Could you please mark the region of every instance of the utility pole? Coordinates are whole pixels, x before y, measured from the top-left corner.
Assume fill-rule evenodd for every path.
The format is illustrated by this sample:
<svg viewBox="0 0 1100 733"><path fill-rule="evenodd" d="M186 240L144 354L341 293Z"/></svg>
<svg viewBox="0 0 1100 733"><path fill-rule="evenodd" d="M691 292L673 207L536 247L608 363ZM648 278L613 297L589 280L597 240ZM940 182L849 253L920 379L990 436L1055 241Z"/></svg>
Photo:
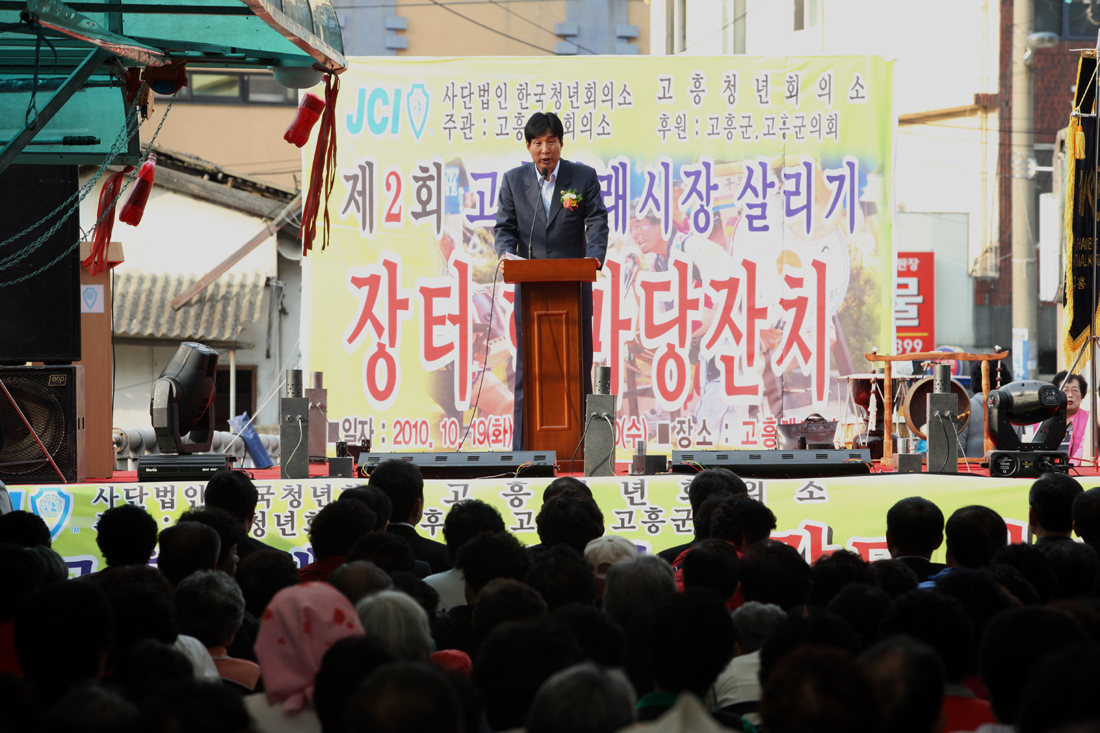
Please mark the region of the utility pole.
<svg viewBox="0 0 1100 733"><path fill-rule="evenodd" d="M1011 64L1011 143L1012 177L1011 181L1012 223L1012 319L1014 343L1020 330L1026 329L1027 351L1025 365L1026 373L1013 375L1016 379L1035 378L1037 370L1038 336L1038 304L1036 247L1037 213L1033 182L1028 176L1027 164L1034 151L1034 112L1032 72L1028 52L1027 40L1032 31L1033 17L1032 0L1014 0ZM1013 354L1014 360L1023 358L1023 354Z"/></svg>

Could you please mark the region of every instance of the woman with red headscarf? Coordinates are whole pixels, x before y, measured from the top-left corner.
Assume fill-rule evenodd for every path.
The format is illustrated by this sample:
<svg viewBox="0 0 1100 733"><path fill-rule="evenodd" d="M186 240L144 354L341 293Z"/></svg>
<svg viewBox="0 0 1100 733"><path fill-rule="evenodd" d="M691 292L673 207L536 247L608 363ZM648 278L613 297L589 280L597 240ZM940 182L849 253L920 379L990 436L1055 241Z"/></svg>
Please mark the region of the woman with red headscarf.
<svg viewBox="0 0 1100 733"><path fill-rule="evenodd" d="M256 656L260 665L265 692L245 697L245 704L256 723L258 733L321 733L321 725L313 705L314 680L325 653L339 639L364 633L354 608L344 595L325 583L305 583L286 588L276 594L263 614L255 648Z"/></svg>

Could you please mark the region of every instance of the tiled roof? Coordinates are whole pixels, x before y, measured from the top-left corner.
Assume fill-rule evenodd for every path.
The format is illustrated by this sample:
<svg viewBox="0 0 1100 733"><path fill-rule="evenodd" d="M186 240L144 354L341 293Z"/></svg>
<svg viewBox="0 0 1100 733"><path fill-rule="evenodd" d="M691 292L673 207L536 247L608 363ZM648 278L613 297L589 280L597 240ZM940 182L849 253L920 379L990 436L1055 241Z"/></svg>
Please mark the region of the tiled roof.
<svg viewBox="0 0 1100 733"><path fill-rule="evenodd" d="M258 320L263 313L264 294L266 278L262 273L228 273L218 278L180 310L174 311L170 304L173 299L196 281L199 276L135 272L122 272L116 276L113 292L114 333L119 336L226 341L234 341L245 326Z"/></svg>

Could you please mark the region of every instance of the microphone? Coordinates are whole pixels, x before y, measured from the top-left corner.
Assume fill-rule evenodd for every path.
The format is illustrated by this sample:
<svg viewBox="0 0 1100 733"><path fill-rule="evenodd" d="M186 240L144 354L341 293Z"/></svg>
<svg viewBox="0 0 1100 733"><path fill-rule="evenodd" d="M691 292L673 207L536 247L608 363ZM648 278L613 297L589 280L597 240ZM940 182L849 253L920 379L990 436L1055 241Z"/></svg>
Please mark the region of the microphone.
<svg viewBox="0 0 1100 733"><path fill-rule="evenodd" d="M536 166L536 169L539 175L538 182L538 186L539 194L536 206L542 206L542 192L543 186L546 182L550 171L545 171L542 167ZM533 259L533 254L532 243L534 224L537 217L537 210L533 213L531 227L529 231L528 242L528 259Z"/></svg>

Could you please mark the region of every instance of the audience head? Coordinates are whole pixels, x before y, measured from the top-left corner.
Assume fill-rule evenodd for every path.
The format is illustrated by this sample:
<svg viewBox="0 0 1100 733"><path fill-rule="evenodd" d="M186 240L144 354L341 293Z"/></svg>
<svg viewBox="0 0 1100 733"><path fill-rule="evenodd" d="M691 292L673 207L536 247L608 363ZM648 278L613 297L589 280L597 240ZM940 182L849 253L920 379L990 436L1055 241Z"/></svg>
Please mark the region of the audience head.
<svg viewBox="0 0 1100 733"><path fill-rule="evenodd" d="M811 589L809 604L824 608L847 584L860 583L867 585L875 585L874 576L868 565L858 554L845 550L838 550L829 555L823 555L817 558L810 569Z"/></svg>
<svg viewBox="0 0 1100 733"><path fill-rule="evenodd" d="M258 619L276 593L286 587L297 585L300 581L300 575L294 560L288 553L276 550L259 550L246 556L238 566L235 579L244 596L247 612Z"/></svg>
<svg viewBox="0 0 1100 733"><path fill-rule="evenodd" d="M127 656L135 646L144 640L154 640L168 644L175 643L179 632L173 601L173 590L165 577L155 569L145 566L130 566L119 568L109 573L100 573L92 576L87 582L91 582L104 591L112 610L114 647L111 662L112 667L124 662Z"/></svg>
<svg viewBox="0 0 1100 733"><path fill-rule="evenodd" d="M346 563L335 569L328 577L327 582L345 595L351 603L355 604L364 597L376 592L393 588L393 581L384 571L372 562L360 560Z"/></svg>
<svg viewBox="0 0 1100 733"><path fill-rule="evenodd" d="M410 461L391 459L379 464L371 473L368 480L368 486L380 488L391 501L392 507L390 521L394 523L407 523L415 525L422 515L424 497L423 490L423 478L418 467Z"/></svg>
<svg viewBox="0 0 1100 733"><path fill-rule="evenodd" d="M1100 582L1100 561L1095 550L1090 545L1074 542L1059 542L1044 548L1044 554L1054 573L1056 580L1056 590L1053 597L1060 599L1076 599L1096 596Z"/></svg>
<svg viewBox="0 0 1100 733"><path fill-rule="evenodd" d="M255 645L256 658L261 667L268 703L280 705L284 712L291 714L311 706L314 680L325 652L338 640L350 636L363 634L363 629L353 606L340 592L327 584L310 582L286 588L276 594L263 614Z"/></svg>
<svg viewBox="0 0 1100 733"><path fill-rule="evenodd" d="M455 566L463 572L467 588L468 598L472 593L475 597L488 582L497 578L508 578L523 581L532 567L529 553L514 535L507 532L484 532L472 538L463 545L455 559Z"/></svg>
<svg viewBox="0 0 1100 733"><path fill-rule="evenodd" d="M434 617L440 604L440 594L435 588L411 572L395 572L390 576L393 584L393 589L407 595L420 605L430 619Z"/></svg>
<svg viewBox="0 0 1100 733"><path fill-rule="evenodd" d="M536 556L525 582L541 595L550 611L570 603L595 604L597 600L597 589L593 566L584 557L567 544L551 545Z"/></svg>
<svg viewBox="0 0 1100 733"><path fill-rule="evenodd" d="M12 543L27 547L43 546L51 547L51 539L49 527L41 517L35 514L21 510L16 510L0 516L0 543Z"/></svg>
<svg viewBox="0 0 1100 733"><path fill-rule="evenodd" d="M976 638L980 639L989 620L1013 605L1012 601L988 569L976 570L957 569L936 581L936 592L955 598L959 602L974 625Z"/></svg>
<svg viewBox="0 0 1100 733"><path fill-rule="evenodd" d="M736 494L747 494L748 490L743 480L733 472L724 468L715 468L711 469L705 469L693 476L687 491L689 501L693 514L697 514L699 509L707 498L713 495Z"/></svg>
<svg viewBox="0 0 1100 733"><path fill-rule="evenodd" d="M711 529L713 518L718 508L731 495L727 493L717 493L709 496L703 501L697 510L693 510L692 517L695 541L712 538Z"/></svg>
<svg viewBox="0 0 1100 733"><path fill-rule="evenodd" d="M245 531L246 536L252 525L259 497L258 492L251 478L244 471L220 470L213 475L207 484L204 494L204 502L207 507L219 509L228 513Z"/></svg>
<svg viewBox="0 0 1100 733"><path fill-rule="evenodd" d="M1075 496L1072 507L1073 526L1077 535L1087 543L1095 547L1100 545L1100 487L1095 487Z"/></svg>
<svg viewBox="0 0 1100 733"><path fill-rule="evenodd" d="M876 691L882 708L884 730L894 733L936 733L939 729L941 709L943 704L945 677L942 665L935 652L925 644L903 636L883 640L859 656L859 664Z"/></svg>
<svg viewBox="0 0 1100 733"><path fill-rule="evenodd" d="M337 500L355 500L365 504L375 514L375 524L372 531L379 532L385 531L390 521L392 512L392 503L388 495L376 486L364 485L343 490Z"/></svg>
<svg viewBox="0 0 1100 733"><path fill-rule="evenodd" d="M483 641L474 660L473 680L484 698L487 719L492 730L504 730L522 726L528 717L528 711L538 689L553 674L581 661L581 652L574 639L565 629L546 619L519 622L508 622L496 628Z"/></svg>
<svg viewBox="0 0 1100 733"><path fill-rule="evenodd" d="M778 664L763 687L760 713L768 733L788 733L860 731L874 732L880 730L880 712L876 692L867 675L857 664L850 653L834 648L810 645L793 651Z"/></svg>
<svg viewBox="0 0 1100 733"><path fill-rule="evenodd" d="M653 613L662 601L677 592L674 574L669 564L659 557L646 555L612 565L608 572L604 598L604 610L631 638L640 639L647 629Z"/></svg>
<svg viewBox="0 0 1100 733"><path fill-rule="evenodd" d="M157 561L159 569L174 587L191 573L201 570L217 570L221 544L218 532L208 525L198 522L180 522L161 531L158 540L160 549Z"/></svg>
<svg viewBox="0 0 1100 733"><path fill-rule="evenodd" d="M96 542L108 567L131 565L144 565L148 563L157 545L158 526L156 520L141 506L124 503L107 510L100 517L96 525Z"/></svg>
<svg viewBox="0 0 1100 733"><path fill-rule="evenodd" d="M343 733L347 730L344 713L348 701L364 680L380 666L399 661L398 656L381 640L368 636L350 636L339 640L325 653L315 681L314 705L324 733Z"/></svg>
<svg viewBox="0 0 1100 733"><path fill-rule="evenodd" d="M542 618L547 612L547 604L539 592L527 584L509 578L498 578L487 583L479 594L477 604L473 612L473 626L479 637L484 638L496 627L508 621L519 621Z"/></svg>
<svg viewBox="0 0 1100 733"><path fill-rule="evenodd" d="M165 684L196 679L192 663L186 655L169 643L146 637L136 642L127 654L121 657L110 678L112 684L122 688L130 698L139 704L143 703Z"/></svg>
<svg viewBox="0 0 1100 733"><path fill-rule="evenodd" d="M372 511L363 503L356 501L335 501L325 506L314 516L310 525L309 536L317 560L340 556L344 557L348 556L357 540L364 535L373 532L376 518Z"/></svg>
<svg viewBox="0 0 1100 733"><path fill-rule="evenodd" d="M877 585L889 595L892 600L903 594L917 589L920 581L915 572L901 560L887 559L874 561L869 565Z"/></svg>
<svg viewBox="0 0 1100 733"><path fill-rule="evenodd" d="M26 678L31 684L40 701L49 709L73 687L79 683L97 679L103 674L111 646L112 612L106 596L100 588L90 583L75 581L64 581L39 587L23 598L15 612L13 633L15 648Z"/></svg>
<svg viewBox="0 0 1100 733"><path fill-rule="evenodd" d="M235 575L239 559L237 552L238 543L247 534L229 513L219 509L209 508L203 509L190 510L181 515L179 522L195 522L207 525L215 530L219 537L219 550L216 568L232 576Z"/></svg>
<svg viewBox="0 0 1100 733"><path fill-rule="evenodd" d="M377 668L349 698L345 719L346 730L352 733L461 733L463 726L462 707L458 696L452 684L441 670L429 663L405 661L385 664Z"/></svg>
<svg viewBox="0 0 1100 733"><path fill-rule="evenodd" d="M879 639L879 629L882 621L891 605L891 598L885 591L873 585L862 583L850 583L842 588L827 604L826 610L842 618L849 623L859 636L862 649L867 649Z"/></svg>
<svg viewBox="0 0 1100 733"><path fill-rule="evenodd" d="M240 695L219 683L200 682L193 679L166 684L143 707L138 729L145 733L250 733L254 730L251 718Z"/></svg>
<svg viewBox="0 0 1100 733"><path fill-rule="evenodd" d="M751 601L745 603L731 614L731 618L735 631L735 637L742 654L749 654L760 650L768 639L774 634L776 630L787 618L787 614L779 606Z"/></svg>
<svg viewBox="0 0 1100 733"><path fill-rule="evenodd" d="M1007 526L1000 515L988 507L973 505L957 509L947 521L945 527L948 565L959 567L975 569L988 566L997 550L1007 545Z"/></svg>
<svg viewBox="0 0 1100 733"><path fill-rule="evenodd" d="M922 497L916 496L900 500L891 507L887 514L887 544L892 557L918 556L927 558L943 544L945 523L942 511L932 502Z"/></svg>
<svg viewBox="0 0 1100 733"><path fill-rule="evenodd" d="M137 733L138 708L124 696L115 690L98 684L84 683L74 688L55 706L46 719L45 730L51 733Z"/></svg>
<svg viewBox="0 0 1100 733"><path fill-rule="evenodd" d="M242 621L245 607L243 594L233 578L221 571L199 571L188 576L177 586L174 599L177 619L179 624L180 632L196 638L208 648L229 646Z"/></svg>
<svg viewBox="0 0 1100 733"><path fill-rule="evenodd" d="M564 493L567 492L593 499L591 489L583 481L571 476L563 476L557 478L547 485L543 492L542 499L543 503Z"/></svg>
<svg viewBox="0 0 1100 733"><path fill-rule="evenodd" d="M976 635L974 625L959 602L953 598L933 591L917 590L899 597L888 611L881 625L881 632L884 637L906 635L927 645L937 652L944 666L947 682L958 683L975 670Z"/></svg>
<svg viewBox="0 0 1100 733"><path fill-rule="evenodd" d="M571 494L567 491L551 499L543 504L536 518L537 531L542 545L547 547L559 544L567 545L583 556L587 543L604 534L604 522L603 515L598 506L592 499Z"/></svg>
<svg viewBox="0 0 1100 733"><path fill-rule="evenodd" d="M744 494L726 495L715 509L709 524L710 537L731 542L742 550L746 550L751 546L768 539L772 530L776 529L777 523L775 515L766 505Z"/></svg>
<svg viewBox="0 0 1100 733"><path fill-rule="evenodd" d="M413 661L427 659L431 652L432 641L428 617L423 608L409 596L402 592L386 590L365 597L356 604L355 609L365 634L383 641L402 659Z"/></svg>
<svg viewBox="0 0 1100 733"><path fill-rule="evenodd" d="M631 541L623 536L612 534L606 534L589 542L584 551L584 556L595 571L596 590L597 598L602 600L607 576L607 571L614 563L635 558L639 555L639 548Z"/></svg>
<svg viewBox="0 0 1100 733"><path fill-rule="evenodd" d="M573 604L556 609L552 614L555 621L563 626L570 632L581 648L584 658L606 668L621 668L625 666L627 657L627 640L625 631L605 613L592 606Z"/></svg>
<svg viewBox="0 0 1100 733"><path fill-rule="evenodd" d="M23 546L13 543L0 543L0 587L7 589L0 596L0 621L7 621L11 619L19 602L43 582L43 570L36 556Z"/></svg>
<svg viewBox="0 0 1100 733"><path fill-rule="evenodd" d="M656 608L648 630L647 644L655 683L666 691L677 692L690 691L702 698L734 655L735 631L723 599L708 589L684 590L667 598Z"/></svg>
<svg viewBox="0 0 1100 733"><path fill-rule="evenodd" d="M411 547L405 538L393 533L383 532L372 532L363 535L357 539L345 558L350 562L369 561L391 576L398 572L413 572L415 568L416 558Z"/></svg>
<svg viewBox="0 0 1100 733"><path fill-rule="evenodd" d="M1051 609L1039 607L1024 607L1009 610L991 621L981 641L978 660L981 677L987 688L992 709L999 722L1009 725L1016 725L1019 705L1024 696L1028 675L1044 657L1063 650L1079 651L1091 646L1087 635L1079 622L1071 616Z"/></svg>
<svg viewBox="0 0 1100 733"><path fill-rule="evenodd" d="M728 602L733 597L737 589L739 580L739 561L736 549L731 543L720 539L707 539L696 543L688 552L682 562L682 581L685 589L709 589Z"/></svg>
<svg viewBox="0 0 1100 733"><path fill-rule="evenodd" d="M999 566L1010 566L1019 572L1033 587L1041 603L1045 603L1055 596L1057 588L1057 581L1054 570L1042 550L1034 545L1022 543L1014 543L1002 548L995 553L991 562L991 568L995 570Z"/></svg>
<svg viewBox="0 0 1100 733"><path fill-rule="evenodd" d="M860 643L858 635L846 621L832 613L809 608L804 615L790 615L777 628L761 649L760 657L759 680L766 689L769 682L769 678L780 662L798 648L809 645L834 647L854 657L860 650Z"/></svg>
<svg viewBox="0 0 1100 733"><path fill-rule="evenodd" d="M1018 710L1017 722L1020 733L1044 733L1048 731L1083 733L1095 729L1100 718L1097 713L1096 691L1100 686L1100 656L1095 649L1083 650L1064 650L1050 655L1038 663L1031 674ZM1070 726L1088 723L1092 728L1079 728Z"/></svg>
<svg viewBox="0 0 1100 733"><path fill-rule="evenodd" d="M453 503L444 520L443 533L449 557L453 560L459 548L473 537L483 531L496 532L503 532L506 528L499 511L491 505L477 499L469 499Z"/></svg>
<svg viewBox="0 0 1100 733"><path fill-rule="evenodd" d="M634 724L635 694L629 681L620 671L605 669L591 662L585 662L567 668L551 676L540 688L533 701L527 720L526 733L613 733Z"/></svg>
<svg viewBox="0 0 1100 733"><path fill-rule="evenodd" d="M796 549L776 541L766 540L753 545L742 557L740 567L741 591L745 600L778 605L785 610L806 603L810 596L811 586L810 568Z"/></svg>
<svg viewBox="0 0 1100 733"><path fill-rule="evenodd" d="M1043 536L1048 534L1069 536L1073 526L1073 505L1076 497L1082 494L1083 490L1079 482L1067 474L1057 473L1046 473L1033 483L1029 492L1029 523L1035 534Z"/></svg>

